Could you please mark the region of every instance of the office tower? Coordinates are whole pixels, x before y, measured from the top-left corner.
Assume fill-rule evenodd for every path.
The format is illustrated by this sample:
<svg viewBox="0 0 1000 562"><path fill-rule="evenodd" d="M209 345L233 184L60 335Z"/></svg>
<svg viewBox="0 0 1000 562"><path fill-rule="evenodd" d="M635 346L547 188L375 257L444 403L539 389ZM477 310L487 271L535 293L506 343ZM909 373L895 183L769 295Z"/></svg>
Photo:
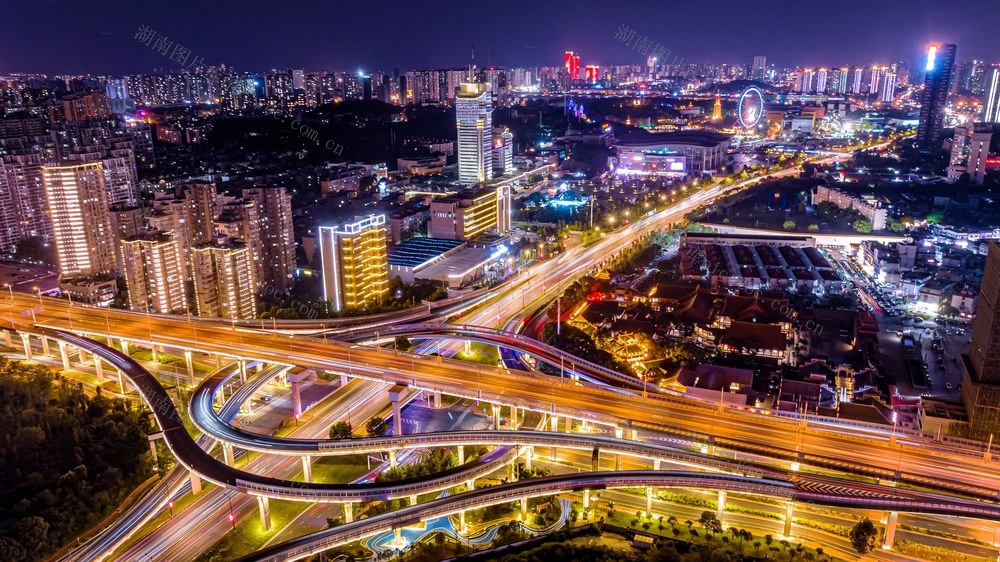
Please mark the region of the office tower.
<svg viewBox="0 0 1000 562"><path fill-rule="evenodd" d="M387 229L385 215L373 214L365 217L355 217L355 221L335 226L320 226L319 231L319 245L321 258L323 290L324 299L332 304L336 311L359 308L382 300L388 293Z"/></svg>
<svg viewBox="0 0 1000 562"><path fill-rule="evenodd" d="M187 313L187 302L183 272L181 265L182 255L175 236L155 231L147 231L121 240L120 250L123 266L123 271L128 289L129 307L135 311L157 313Z"/></svg>
<svg viewBox="0 0 1000 562"><path fill-rule="evenodd" d="M893 71L888 71L884 76L880 96L881 101L889 103L893 102L896 85L896 73Z"/></svg>
<svg viewBox="0 0 1000 562"><path fill-rule="evenodd" d="M494 175L496 177L511 173L514 169L513 164L513 136L507 127L494 128L492 133L493 141L493 157L492 155Z"/></svg>
<svg viewBox="0 0 1000 562"><path fill-rule="evenodd" d="M917 144L924 148L933 148L937 147L941 139L946 103L956 52L956 45L952 44L939 45L929 45L925 70L924 88L921 94L921 104L916 139Z"/></svg>
<svg viewBox="0 0 1000 562"><path fill-rule="evenodd" d="M204 317L215 317L229 319L243 319L254 318L257 314L256 299L257 285L254 273L254 265L248 247L241 242L229 241L230 242L203 244L192 249L192 273L197 314Z"/></svg>
<svg viewBox="0 0 1000 562"><path fill-rule="evenodd" d="M474 184L492 179L492 98L488 85L480 83L462 83L456 101L459 182L466 184Z"/></svg>
<svg viewBox="0 0 1000 562"><path fill-rule="evenodd" d="M96 162L87 164L46 166L42 168L43 185L50 215L61 278L70 278L101 274L112 274L117 270L116 239L109 217L102 164Z"/></svg>
<svg viewBox="0 0 1000 562"><path fill-rule="evenodd" d="M986 74L986 98L984 104L984 112L982 117L982 121L988 123L1000 123L1000 66L992 66Z"/></svg>
<svg viewBox="0 0 1000 562"><path fill-rule="evenodd" d="M1000 313L1000 246L997 241L990 241L974 320L972 326L972 335L966 359L961 396L968 415L974 438L984 438L994 432L1000 434L1000 337Z"/></svg>
<svg viewBox="0 0 1000 562"><path fill-rule="evenodd" d="M431 220L428 224L428 237L456 240L469 240L481 235L506 233L511 227L511 202L509 186L500 186L466 190L456 194L433 200L430 205Z"/></svg>
<svg viewBox="0 0 1000 562"><path fill-rule="evenodd" d="M243 198L257 203L260 220L260 233L263 267L263 276L258 280L261 286L270 284L275 292L286 292L290 290L294 282L296 262L291 195L284 187L257 187L243 190Z"/></svg>
<svg viewBox="0 0 1000 562"><path fill-rule="evenodd" d="M767 65L765 56L754 56L751 68L751 74L750 79L753 80L763 82L766 78Z"/></svg>
<svg viewBox="0 0 1000 562"><path fill-rule="evenodd" d="M592 84L600 80L600 67L597 65L587 65L585 68L585 77L587 82Z"/></svg>
<svg viewBox="0 0 1000 562"><path fill-rule="evenodd" d="M185 208L185 220L188 232L188 243L193 246L210 242L213 238L213 221L215 217L217 191L214 183L200 181L183 185Z"/></svg>
<svg viewBox="0 0 1000 562"><path fill-rule="evenodd" d="M863 75L864 75L864 67L855 67L853 73L851 80L851 93L858 94L861 92Z"/></svg>
<svg viewBox="0 0 1000 562"><path fill-rule="evenodd" d="M824 68L820 68L817 72L816 77L816 93L825 93L827 89L828 75L828 69Z"/></svg>

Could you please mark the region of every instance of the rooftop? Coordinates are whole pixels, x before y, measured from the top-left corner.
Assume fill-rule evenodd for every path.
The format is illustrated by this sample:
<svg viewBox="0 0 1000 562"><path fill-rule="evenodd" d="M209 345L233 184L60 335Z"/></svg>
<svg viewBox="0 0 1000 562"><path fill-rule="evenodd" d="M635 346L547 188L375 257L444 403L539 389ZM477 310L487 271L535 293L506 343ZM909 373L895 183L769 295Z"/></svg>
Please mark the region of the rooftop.
<svg viewBox="0 0 1000 562"><path fill-rule="evenodd" d="M407 240L389 249L388 254L388 263L393 266L406 267L418 267L464 244L462 241L420 237Z"/></svg>

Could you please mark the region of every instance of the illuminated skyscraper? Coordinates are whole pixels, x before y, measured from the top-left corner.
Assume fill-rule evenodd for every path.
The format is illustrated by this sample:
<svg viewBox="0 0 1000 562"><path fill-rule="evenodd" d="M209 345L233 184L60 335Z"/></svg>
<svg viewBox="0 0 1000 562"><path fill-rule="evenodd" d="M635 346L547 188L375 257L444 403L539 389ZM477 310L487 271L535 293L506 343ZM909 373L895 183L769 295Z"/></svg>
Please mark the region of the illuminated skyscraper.
<svg viewBox="0 0 1000 562"><path fill-rule="evenodd" d="M844 67L836 70L835 72L837 77L836 80L836 90L838 94L845 94L848 88L848 84L849 68Z"/></svg>
<svg viewBox="0 0 1000 562"><path fill-rule="evenodd" d="M897 75L894 70L886 72L883 79L880 96L881 101L889 103L893 102L896 85L896 79Z"/></svg>
<svg viewBox="0 0 1000 562"><path fill-rule="evenodd" d="M926 148L936 148L941 139L946 103L956 52L956 44L929 45L925 71L924 89L921 94L921 105L916 137L916 141L919 146Z"/></svg>
<svg viewBox="0 0 1000 562"><path fill-rule="evenodd" d="M121 249L124 276L128 287L129 305L132 310L143 312L162 313L187 312L187 302L181 261L182 255L175 235L156 232L148 232L122 240Z"/></svg>
<svg viewBox="0 0 1000 562"><path fill-rule="evenodd" d="M205 244L192 249L192 274L198 316L231 319L247 319L256 317L257 313L256 299L257 287L254 264L248 247L240 242Z"/></svg>
<svg viewBox="0 0 1000 562"><path fill-rule="evenodd" d="M473 184L492 179L492 98L488 84L478 83L462 83L456 98L457 133L459 181L465 184Z"/></svg>
<svg viewBox="0 0 1000 562"><path fill-rule="evenodd" d="M878 94L882 89L884 77L888 67L878 66L874 66L871 70L869 81L869 94Z"/></svg>
<svg viewBox="0 0 1000 562"><path fill-rule="evenodd" d="M587 65L585 68L585 77L587 82L591 83L591 84L600 80L600 67L597 65Z"/></svg>
<svg viewBox="0 0 1000 562"><path fill-rule="evenodd" d="M575 51L566 51L564 55L564 67L568 77L572 81L580 80L580 57L573 52Z"/></svg>
<svg viewBox="0 0 1000 562"><path fill-rule="evenodd" d="M42 170L43 184L50 214L60 273L64 279L98 274L111 274L117 270L116 239L109 217L102 163L95 163L61 166L45 166Z"/></svg>
<svg viewBox="0 0 1000 562"><path fill-rule="evenodd" d="M864 72L864 68L860 67L855 67L853 74L851 78L851 87L850 91L854 94L858 94L861 92L862 84L862 80Z"/></svg>
<svg viewBox="0 0 1000 562"><path fill-rule="evenodd" d="M319 231L319 243L322 267L323 299L333 304L336 311L361 307L382 300L388 293L387 229L385 215L373 214L365 217L356 217L354 222L333 226L320 226Z"/></svg>
<svg viewBox="0 0 1000 562"><path fill-rule="evenodd" d="M984 112L982 117L982 121L988 123L1000 123L1000 66L993 66L986 74L986 97L984 105Z"/></svg>
<svg viewBox="0 0 1000 562"><path fill-rule="evenodd" d="M825 93L827 88L828 76L828 69L824 68L819 68L816 77L816 93Z"/></svg>
<svg viewBox="0 0 1000 562"><path fill-rule="evenodd" d="M803 93L810 93L814 91L815 70L811 68L805 68L800 73L797 91Z"/></svg>
<svg viewBox="0 0 1000 562"><path fill-rule="evenodd" d="M722 116L722 112L721 101L720 95L717 93L715 97L713 109L712 120L715 121L721 120Z"/></svg>

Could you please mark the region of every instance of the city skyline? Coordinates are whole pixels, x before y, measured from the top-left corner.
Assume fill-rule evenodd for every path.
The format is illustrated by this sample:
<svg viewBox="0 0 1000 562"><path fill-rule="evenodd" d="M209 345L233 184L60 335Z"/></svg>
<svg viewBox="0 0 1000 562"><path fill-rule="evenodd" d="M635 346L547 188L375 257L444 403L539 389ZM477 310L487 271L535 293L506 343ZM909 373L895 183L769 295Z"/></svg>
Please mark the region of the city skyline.
<svg viewBox="0 0 1000 562"><path fill-rule="evenodd" d="M152 29L208 65L227 64L246 71L293 67L314 70L357 70L462 66L469 64L473 49L479 67L558 66L564 51L573 50L581 56L582 64L644 64L646 55L622 42L616 34L623 25L686 62L721 64L750 64L754 55L766 54L769 63L782 67L918 61L927 43L959 43L958 60L1000 61L1000 47L989 38L1000 23L1000 14L990 12L985 1L961 0L949 5L949 18L938 18L939 5L928 2L863 4L855 1L818 21L812 13L772 2L767 6L751 6L735 2L720 2L707 14L697 6L628 3L611 6L581 6L563 2L524 6L523 21L500 18L480 18L480 1L455 6L438 1L416 7L401 3L378 7L351 2L328 4L302 2L276 9L244 10L244 4L221 2L209 4L153 2L136 11L116 2L88 4L89 10L62 10L56 2L5 2L7 12L0 29L8 40L0 74L15 72L55 74L123 74L181 70L185 67L134 39L140 28ZM648 22L699 21L715 28L712 41L706 41L698 26L644 23ZM777 14L782 18L782 33L761 33ZM62 39L54 42L37 30L39 20ZM412 25L425 20L429 26Z"/></svg>

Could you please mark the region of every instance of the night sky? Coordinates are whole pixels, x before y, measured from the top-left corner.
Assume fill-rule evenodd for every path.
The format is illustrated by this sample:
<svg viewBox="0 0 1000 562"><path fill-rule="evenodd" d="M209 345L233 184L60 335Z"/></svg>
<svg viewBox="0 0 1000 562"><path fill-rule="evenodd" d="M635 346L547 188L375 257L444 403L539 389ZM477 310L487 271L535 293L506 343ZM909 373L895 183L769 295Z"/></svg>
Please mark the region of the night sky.
<svg viewBox="0 0 1000 562"><path fill-rule="evenodd" d="M644 63L645 56L615 38L621 25L687 61L747 64L759 53L778 66L825 66L916 61L928 42L957 42L959 61L977 59L1000 63L1000 2L996 0L839 0L834 2L753 0L610 0L566 2L559 0L414 0L240 1L202 0L197 2L148 0L119 1L49 0L16 1L0 0L0 74L11 72L122 74L181 69L180 65L136 40L135 33L145 25L209 64L225 63L241 70L296 68L354 71L459 66L468 65L472 45L479 66L537 66L561 64L563 50L577 50L583 64Z"/></svg>

